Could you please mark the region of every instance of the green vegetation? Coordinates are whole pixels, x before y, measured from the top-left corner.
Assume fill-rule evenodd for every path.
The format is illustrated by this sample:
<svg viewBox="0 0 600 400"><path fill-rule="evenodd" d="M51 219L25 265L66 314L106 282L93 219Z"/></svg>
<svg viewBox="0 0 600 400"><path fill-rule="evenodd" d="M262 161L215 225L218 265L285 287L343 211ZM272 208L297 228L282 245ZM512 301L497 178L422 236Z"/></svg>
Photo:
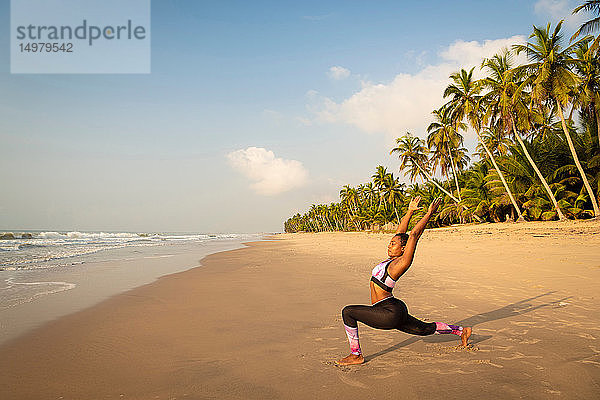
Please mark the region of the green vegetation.
<svg viewBox="0 0 600 400"><path fill-rule="evenodd" d="M487 76L475 81L472 70L462 69L450 76L451 82L442 94L448 101L439 109L433 111L434 121L427 128L427 141L408 133L398 139L390 154L398 154L401 170L411 181L407 187L383 167L378 166L370 182L353 187L345 185L340 192L340 202L327 205L313 205L305 215L296 214L285 222L285 232L382 229L388 223L397 223L406 210L410 198L420 195L426 205L439 195L445 199L440 211L430 224L439 226L457 223L579 219L600 217L600 63L599 38L592 35L582 36L600 29L600 1L587 1L573 12L584 10L593 12L597 17L585 23L564 48L561 32L562 21L555 26L535 27L526 44L516 45L482 62L481 69ZM482 160L471 164L461 134L471 127L478 137L477 154ZM514 65L513 56L520 53L527 54L528 64ZM433 178L438 170L444 180Z"/></svg>

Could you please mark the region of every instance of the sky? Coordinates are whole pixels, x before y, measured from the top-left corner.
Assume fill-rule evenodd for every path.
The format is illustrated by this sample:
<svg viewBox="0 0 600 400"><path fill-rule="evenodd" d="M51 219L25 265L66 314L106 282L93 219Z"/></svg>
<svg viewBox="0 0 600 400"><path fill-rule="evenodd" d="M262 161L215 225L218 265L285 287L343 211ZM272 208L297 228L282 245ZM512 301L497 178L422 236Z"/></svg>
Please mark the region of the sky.
<svg viewBox="0 0 600 400"><path fill-rule="evenodd" d="M152 0L151 21L151 74L10 74L10 1L0 1L0 20L5 33L0 38L0 230L175 232L279 232L288 216L307 211L311 204L338 201L341 186L367 182L379 164L408 184L409 180L398 172L398 159L389 153L397 138L408 131L424 139L434 109L445 103L442 94L452 72L473 67L478 75L482 58L492 56L504 47L527 40L533 28L565 19L564 32L567 39L587 16L570 14L582 1L560 0L516 1L441 1L419 2L397 1L214 1ZM464 145L474 151L475 136L467 131Z"/></svg>

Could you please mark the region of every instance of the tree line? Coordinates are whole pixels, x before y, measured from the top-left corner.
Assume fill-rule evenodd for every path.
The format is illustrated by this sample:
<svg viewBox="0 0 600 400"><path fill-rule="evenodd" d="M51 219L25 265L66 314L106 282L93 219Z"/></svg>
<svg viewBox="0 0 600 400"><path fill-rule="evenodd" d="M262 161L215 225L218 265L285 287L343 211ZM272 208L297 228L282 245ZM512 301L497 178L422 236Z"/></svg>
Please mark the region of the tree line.
<svg viewBox="0 0 600 400"><path fill-rule="evenodd" d="M578 219L599 217L600 185L600 36L590 35L600 27L600 0L586 1L572 12L589 11L596 16L581 26L566 45L561 31L562 21L555 26L535 27L526 44L515 44L481 63L482 79L474 79L474 69L462 69L450 75L450 83L442 93L446 103L433 112L433 121L427 128L426 141L408 132L398 139L389 153L399 155L400 171L411 180L408 186L382 166L377 167L369 182L353 187L346 185L340 190L340 202L311 206L308 212L290 217L284 224L285 232L378 229L390 223L397 223L406 210L410 198L419 195L427 203L441 195L444 200L439 213L431 222L435 227L457 223ZM475 153L481 160L472 163L461 134L471 127L479 141ZM518 65L513 61L518 54L526 54L527 63ZM439 173L443 179L434 178Z"/></svg>

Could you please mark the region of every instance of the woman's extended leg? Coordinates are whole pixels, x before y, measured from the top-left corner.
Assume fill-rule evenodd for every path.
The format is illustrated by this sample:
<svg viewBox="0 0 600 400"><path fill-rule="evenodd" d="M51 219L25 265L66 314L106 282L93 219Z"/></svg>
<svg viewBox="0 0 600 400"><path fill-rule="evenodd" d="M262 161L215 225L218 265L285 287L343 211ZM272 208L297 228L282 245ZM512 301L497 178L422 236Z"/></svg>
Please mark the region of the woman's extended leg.
<svg viewBox="0 0 600 400"><path fill-rule="evenodd" d="M397 329L410 334L424 336L434 334L454 334L461 337L462 345L466 346L472 331L471 327L465 327L437 322L428 323L421 321L410 315L408 315L405 322L397 327Z"/></svg>

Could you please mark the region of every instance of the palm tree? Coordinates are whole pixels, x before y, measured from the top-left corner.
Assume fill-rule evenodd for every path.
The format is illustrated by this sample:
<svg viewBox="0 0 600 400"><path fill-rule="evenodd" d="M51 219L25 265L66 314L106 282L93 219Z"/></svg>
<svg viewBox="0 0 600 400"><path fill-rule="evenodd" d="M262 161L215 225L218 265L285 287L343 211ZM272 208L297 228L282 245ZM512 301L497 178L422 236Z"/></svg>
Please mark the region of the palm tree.
<svg viewBox="0 0 600 400"><path fill-rule="evenodd" d="M408 170L410 180L413 181L419 177L425 178L436 186L457 203L460 201L436 182L428 172L428 161L427 155L428 150L423 141L417 137L412 136L408 131L407 134L400 138L396 139L397 147L391 150L389 154L398 153L401 163L399 167L400 171Z"/></svg>
<svg viewBox="0 0 600 400"><path fill-rule="evenodd" d="M571 137L568 131L563 110L571 101L571 94L580 80L570 69L579 62L571 57L574 48L580 45L587 37L575 43L563 50L561 46L562 36L560 32L563 21L560 21L552 33L550 33L551 24L549 22L546 29L535 27L529 38L533 40L524 45L513 45L517 54L524 51L532 62L518 68L523 69L529 73L532 88L531 93L532 101L538 105L545 102L554 103L566 138L575 163L580 174L592 204L595 218L600 216L600 210L593 191L579 160Z"/></svg>
<svg viewBox="0 0 600 400"><path fill-rule="evenodd" d="M575 14L581 11L595 13L596 17L582 24L579 29L575 32L571 38L571 42L581 35L585 35L591 33L600 29L600 0L588 0L583 4L577 7L573 10L572 14ZM594 41L591 47L597 49L600 39L600 35Z"/></svg>
<svg viewBox="0 0 600 400"><path fill-rule="evenodd" d="M387 174L387 169L380 165L379 165L376 170L375 174L372 177L373 182L378 194L379 200L378 209L380 208L383 201L383 190L386 184L387 177L388 173Z"/></svg>
<svg viewBox="0 0 600 400"><path fill-rule="evenodd" d="M594 116L596 125L596 131L598 139L598 145L600 148L600 61L597 49L590 48L587 41L583 41L573 50L579 62L573 67L580 78L580 83L576 90L573 109L578 108L582 110L587 110Z"/></svg>
<svg viewBox="0 0 600 400"><path fill-rule="evenodd" d="M533 169L545 188L548 196L552 202L560 220L567 220L559 207L556 199L544 177L528 152L522 139L516 129L515 116L519 116L518 121L528 130L532 129L530 121L532 114L527 106L527 102L523 88L524 79L522 70L514 70L510 53L506 51L501 54L495 56L490 59L485 59L482 64L488 71L490 75L482 80L483 86L490 91L482 98L487 106L487 112L484 120L490 118L499 122L505 132L512 131Z"/></svg>
<svg viewBox="0 0 600 400"><path fill-rule="evenodd" d="M356 189L349 186L350 185L345 185L340 192L340 196L343 204L346 204L350 218L354 223L357 229L360 230L360 226L359 226L357 221L358 207L358 193Z"/></svg>
<svg viewBox="0 0 600 400"><path fill-rule="evenodd" d="M461 122L466 118L475 130L477 135L500 178L518 215L517 221L524 221L519 207L507 183L492 154L483 141L480 134L481 130L482 108L480 102L481 96L479 95L481 88L473 79L473 68L468 72L463 69L457 73L453 73L450 77L454 83L449 85L445 90L443 96L451 98L448 104L452 107L453 117L457 123Z"/></svg>
<svg viewBox="0 0 600 400"><path fill-rule="evenodd" d="M466 174L466 183L463 189L464 198L462 203L473 217L477 217L480 219L492 218L491 213L493 213L495 205L493 201L494 199L490 190L487 186L488 164L484 162L478 162L472 166Z"/></svg>
<svg viewBox="0 0 600 400"><path fill-rule="evenodd" d="M484 143L495 157L508 155L510 146L513 144L512 140L508 137L503 129L496 125L492 124L489 126L484 128L480 134L482 141L477 143L476 150L476 154L482 159L486 158L487 154L484 148Z"/></svg>
<svg viewBox="0 0 600 400"><path fill-rule="evenodd" d="M398 214L397 209L403 202L404 198L403 192L406 184L401 183L398 178L394 178L393 173L387 174L382 192L382 194L384 201L384 210L386 209L385 205L389 205L393 212L390 218L386 218L386 220L392 220L394 215L395 215L399 223L400 219Z"/></svg>
<svg viewBox="0 0 600 400"><path fill-rule="evenodd" d="M453 154L453 150L457 149L463 144L463 137L458 133L457 129L467 129L462 122L456 128L452 122L450 109L446 106L442 106L441 108L433 111L436 120L429 125L427 129L428 134L427 143L428 147L434 150L432 159L434 163L434 167L439 166L443 175L449 179L448 167L451 167L453 174L459 201L461 200L460 188L457 176L457 169L455 163L455 158Z"/></svg>

